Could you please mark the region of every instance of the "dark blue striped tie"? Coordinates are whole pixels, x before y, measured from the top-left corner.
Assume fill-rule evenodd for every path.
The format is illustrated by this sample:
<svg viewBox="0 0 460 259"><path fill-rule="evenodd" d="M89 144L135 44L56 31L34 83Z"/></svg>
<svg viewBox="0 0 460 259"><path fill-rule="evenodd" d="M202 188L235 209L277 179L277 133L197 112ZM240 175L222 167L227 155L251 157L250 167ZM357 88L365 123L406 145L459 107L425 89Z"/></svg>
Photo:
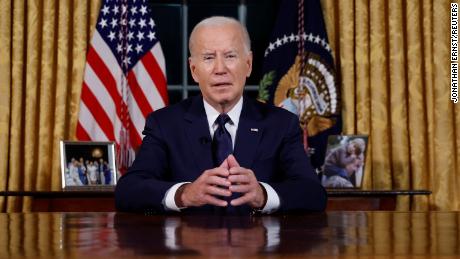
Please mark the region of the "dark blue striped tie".
<svg viewBox="0 0 460 259"><path fill-rule="evenodd" d="M226 130L225 124L231 121L230 117L226 114L220 114L215 122L218 126L214 134L212 145L214 165L217 167L221 165L224 160L233 152L232 141L230 133Z"/></svg>
<svg viewBox="0 0 460 259"><path fill-rule="evenodd" d="M218 126L214 134L212 144L213 158L215 167L219 167L222 163L229 155L233 153L232 141L231 136L227 129L226 130L225 124L231 121L230 117L226 114L220 114L215 122ZM230 201L235 198L236 192L230 197L218 197L221 199L225 200L229 203L229 207L216 207L215 212L219 215L230 215L235 213L235 207L230 205Z"/></svg>

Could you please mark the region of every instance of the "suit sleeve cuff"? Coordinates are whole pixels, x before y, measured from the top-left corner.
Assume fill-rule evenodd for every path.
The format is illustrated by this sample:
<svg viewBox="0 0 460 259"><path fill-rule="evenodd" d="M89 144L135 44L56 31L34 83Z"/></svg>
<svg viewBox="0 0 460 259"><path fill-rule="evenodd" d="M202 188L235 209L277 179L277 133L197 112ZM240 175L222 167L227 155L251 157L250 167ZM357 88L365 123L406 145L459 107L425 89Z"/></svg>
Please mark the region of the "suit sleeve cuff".
<svg viewBox="0 0 460 259"><path fill-rule="evenodd" d="M165 209L165 210L169 211L173 211L180 212L180 209L184 209L178 207L175 202L175 195L178 188L185 184L189 183L191 182L183 182L175 184L173 186L166 191L165 196L162 202Z"/></svg>
<svg viewBox="0 0 460 259"><path fill-rule="evenodd" d="M267 195L267 201L265 205L261 211L261 213L268 214L272 213L278 210L280 206L280 199L278 195L274 189L268 184L263 182L258 182L265 188Z"/></svg>

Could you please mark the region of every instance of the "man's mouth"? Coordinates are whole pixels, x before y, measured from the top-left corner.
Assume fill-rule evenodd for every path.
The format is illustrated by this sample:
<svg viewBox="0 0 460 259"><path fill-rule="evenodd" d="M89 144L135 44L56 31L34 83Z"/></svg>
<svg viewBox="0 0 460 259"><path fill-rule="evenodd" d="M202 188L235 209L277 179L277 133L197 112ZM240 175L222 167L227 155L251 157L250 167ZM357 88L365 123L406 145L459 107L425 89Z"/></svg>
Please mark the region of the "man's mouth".
<svg viewBox="0 0 460 259"><path fill-rule="evenodd" d="M219 82L217 83L213 83L212 86L215 87L225 87L233 85L229 82Z"/></svg>

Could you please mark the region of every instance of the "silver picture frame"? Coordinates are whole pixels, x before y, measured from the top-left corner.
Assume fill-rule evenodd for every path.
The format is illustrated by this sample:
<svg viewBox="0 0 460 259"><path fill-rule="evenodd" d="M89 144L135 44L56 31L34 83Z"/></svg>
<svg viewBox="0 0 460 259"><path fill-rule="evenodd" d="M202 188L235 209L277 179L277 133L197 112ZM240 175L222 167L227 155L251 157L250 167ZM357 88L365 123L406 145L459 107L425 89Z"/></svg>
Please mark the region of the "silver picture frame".
<svg viewBox="0 0 460 259"><path fill-rule="evenodd" d="M326 188L361 188L363 184L367 149L368 149L368 135L332 135L328 137L327 148L324 164L321 169L321 183Z"/></svg>
<svg viewBox="0 0 460 259"><path fill-rule="evenodd" d="M118 173L115 161L115 142L76 141L60 140L61 174L62 189L68 191L98 191L113 190L118 180Z"/></svg>

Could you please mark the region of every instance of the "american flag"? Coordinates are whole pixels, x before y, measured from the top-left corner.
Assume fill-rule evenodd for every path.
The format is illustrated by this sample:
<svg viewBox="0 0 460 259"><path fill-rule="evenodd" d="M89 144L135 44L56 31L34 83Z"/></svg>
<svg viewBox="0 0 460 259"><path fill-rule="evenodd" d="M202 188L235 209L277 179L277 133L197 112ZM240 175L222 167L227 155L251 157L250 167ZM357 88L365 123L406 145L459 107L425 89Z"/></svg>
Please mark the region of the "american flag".
<svg viewBox="0 0 460 259"><path fill-rule="evenodd" d="M127 168L134 159L134 151L142 142L142 130L145 124L145 119L148 114L168 104L168 98L166 86L165 62L162 50L156 34L156 26L150 8L145 0L105 0L102 4L97 23L88 51L81 96L79 117L77 127L77 138L81 140L102 141L115 141L117 145L117 159L118 167L122 170Z"/></svg>

